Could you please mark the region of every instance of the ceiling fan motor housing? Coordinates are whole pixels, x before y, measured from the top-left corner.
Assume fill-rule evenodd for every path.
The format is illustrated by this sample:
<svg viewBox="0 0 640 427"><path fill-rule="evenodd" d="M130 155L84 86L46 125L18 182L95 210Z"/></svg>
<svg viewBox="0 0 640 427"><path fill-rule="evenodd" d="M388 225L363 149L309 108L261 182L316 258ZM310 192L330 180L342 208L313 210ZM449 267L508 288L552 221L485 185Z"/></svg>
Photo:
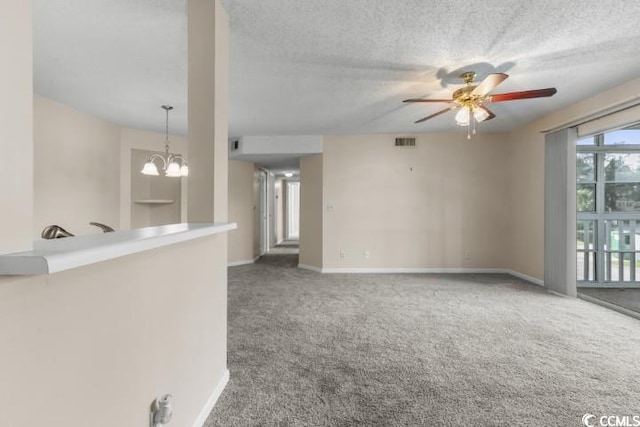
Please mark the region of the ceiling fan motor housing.
<svg viewBox="0 0 640 427"><path fill-rule="evenodd" d="M472 95L473 90L478 86L475 85L469 85L455 91L452 97L454 101L458 103L463 104L467 102L475 100L479 100L481 97L477 95Z"/></svg>

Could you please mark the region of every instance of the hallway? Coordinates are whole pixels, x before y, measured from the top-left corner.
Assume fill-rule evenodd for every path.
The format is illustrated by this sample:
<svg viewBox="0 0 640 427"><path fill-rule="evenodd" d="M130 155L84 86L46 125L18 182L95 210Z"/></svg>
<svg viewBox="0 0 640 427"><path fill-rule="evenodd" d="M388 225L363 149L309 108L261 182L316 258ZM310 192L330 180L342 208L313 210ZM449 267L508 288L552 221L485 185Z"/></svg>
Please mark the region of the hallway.
<svg viewBox="0 0 640 427"><path fill-rule="evenodd" d="M279 255L290 254L299 254L299 245L298 241L284 241L269 249L268 254L270 255L274 255L281 254Z"/></svg>

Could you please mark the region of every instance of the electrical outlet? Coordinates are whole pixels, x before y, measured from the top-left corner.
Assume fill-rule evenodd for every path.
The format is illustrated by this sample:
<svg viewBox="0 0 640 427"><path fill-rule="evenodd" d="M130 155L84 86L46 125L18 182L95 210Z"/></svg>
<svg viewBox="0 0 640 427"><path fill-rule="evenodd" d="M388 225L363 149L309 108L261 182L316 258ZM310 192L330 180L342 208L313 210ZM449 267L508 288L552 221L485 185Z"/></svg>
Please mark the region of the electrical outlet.
<svg viewBox="0 0 640 427"><path fill-rule="evenodd" d="M347 255L345 251L340 251L340 258L341 260L345 260L347 257Z"/></svg>
<svg viewBox="0 0 640 427"><path fill-rule="evenodd" d="M365 250L364 249L363 254L364 259L369 259L371 256L371 254L369 250Z"/></svg>

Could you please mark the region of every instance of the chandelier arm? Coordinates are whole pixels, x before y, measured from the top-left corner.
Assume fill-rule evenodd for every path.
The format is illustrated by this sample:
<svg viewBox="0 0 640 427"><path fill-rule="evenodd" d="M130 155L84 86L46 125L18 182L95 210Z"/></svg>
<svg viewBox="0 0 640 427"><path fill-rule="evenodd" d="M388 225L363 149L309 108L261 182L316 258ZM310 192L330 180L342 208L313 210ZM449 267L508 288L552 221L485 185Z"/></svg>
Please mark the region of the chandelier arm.
<svg viewBox="0 0 640 427"><path fill-rule="evenodd" d="M181 161L183 165L187 165L187 161L186 160L182 155L178 154L173 155L173 154L169 157L174 160L179 160Z"/></svg>
<svg viewBox="0 0 640 427"><path fill-rule="evenodd" d="M161 169L166 170L168 164L164 157L156 153L153 153L149 158L149 162L154 162L154 160L159 159L161 160L163 165Z"/></svg>

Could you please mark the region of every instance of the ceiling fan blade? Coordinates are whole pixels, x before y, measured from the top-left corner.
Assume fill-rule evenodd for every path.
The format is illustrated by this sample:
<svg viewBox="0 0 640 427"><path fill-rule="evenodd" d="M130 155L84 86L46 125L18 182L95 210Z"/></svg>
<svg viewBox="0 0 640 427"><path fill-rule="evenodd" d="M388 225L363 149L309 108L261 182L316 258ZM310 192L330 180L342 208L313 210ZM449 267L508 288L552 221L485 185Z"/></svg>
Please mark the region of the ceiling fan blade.
<svg viewBox="0 0 640 427"><path fill-rule="evenodd" d="M508 93L498 94L490 96L490 102L499 102L515 100L548 97L552 96L557 93L557 88L545 88L547 89L542 89Z"/></svg>
<svg viewBox="0 0 640 427"><path fill-rule="evenodd" d="M450 99L408 99L403 101L403 102L408 103L450 103L454 101Z"/></svg>
<svg viewBox="0 0 640 427"><path fill-rule="evenodd" d="M450 107L433 114L417 121L414 123L420 123L428 120L441 115L449 111L454 109L456 107Z"/></svg>
<svg viewBox="0 0 640 427"><path fill-rule="evenodd" d="M490 110L486 107L485 106L481 106L477 108L479 108L485 111L490 115L484 120L482 121L487 121L492 119L496 117L496 115Z"/></svg>
<svg viewBox="0 0 640 427"><path fill-rule="evenodd" d="M501 73L496 73L490 74L471 92L472 95L485 96L495 88L501 83L509 77L507 74Z"/></svg>

